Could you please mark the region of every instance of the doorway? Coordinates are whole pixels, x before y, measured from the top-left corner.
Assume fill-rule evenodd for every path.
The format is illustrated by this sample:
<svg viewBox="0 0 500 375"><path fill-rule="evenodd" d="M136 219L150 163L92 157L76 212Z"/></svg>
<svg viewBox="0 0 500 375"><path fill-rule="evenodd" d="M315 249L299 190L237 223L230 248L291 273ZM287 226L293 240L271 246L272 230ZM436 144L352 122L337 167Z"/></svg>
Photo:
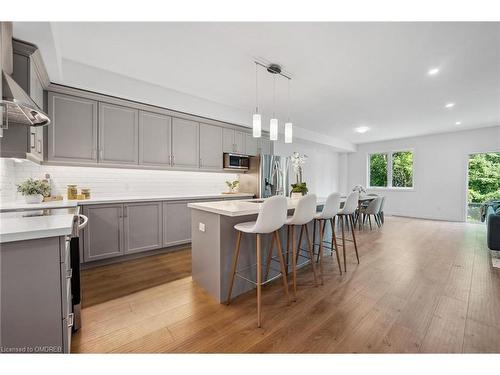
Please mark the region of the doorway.
<svg viewBox="0 0 500 375"><path fill-rule="evenodd" d="M482 203L496 199L500 199L500 152L492 152L488 153L477 153L469 155L468 166L467 212L467 222L477 223L481 222L481 215L480 208Z"/></svg>

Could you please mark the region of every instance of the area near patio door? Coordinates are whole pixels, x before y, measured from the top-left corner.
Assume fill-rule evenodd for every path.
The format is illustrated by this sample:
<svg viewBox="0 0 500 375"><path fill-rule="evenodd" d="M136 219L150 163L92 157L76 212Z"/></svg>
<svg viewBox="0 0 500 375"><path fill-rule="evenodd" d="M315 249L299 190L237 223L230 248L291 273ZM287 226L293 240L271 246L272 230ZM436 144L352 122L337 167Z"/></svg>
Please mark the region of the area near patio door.
<svg viewBox="0 0 500 375"><path fill-rule="evenodd" d="M495 199L500 199L500 152L492 152L490 153L478 153L469 155L468 168L468 183L467 206L467 221L472 222L480 222L481 218L480 207L482 203Z"/></svg>

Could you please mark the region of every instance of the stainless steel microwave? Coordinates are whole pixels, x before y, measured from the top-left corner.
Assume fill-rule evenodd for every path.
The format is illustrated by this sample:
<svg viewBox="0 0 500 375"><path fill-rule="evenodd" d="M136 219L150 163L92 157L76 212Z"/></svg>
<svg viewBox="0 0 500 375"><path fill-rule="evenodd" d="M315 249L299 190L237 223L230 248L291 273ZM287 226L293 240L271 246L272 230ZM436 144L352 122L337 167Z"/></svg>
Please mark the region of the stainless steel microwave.
<svg viewBox="0 0 500 375"><path fill-rule="evenodd" d="M223 165L224 169L233 169L248 170L249 168L250 160L249 156L245 155L236 154L228 153L224 153L224 163Z"/></svg>

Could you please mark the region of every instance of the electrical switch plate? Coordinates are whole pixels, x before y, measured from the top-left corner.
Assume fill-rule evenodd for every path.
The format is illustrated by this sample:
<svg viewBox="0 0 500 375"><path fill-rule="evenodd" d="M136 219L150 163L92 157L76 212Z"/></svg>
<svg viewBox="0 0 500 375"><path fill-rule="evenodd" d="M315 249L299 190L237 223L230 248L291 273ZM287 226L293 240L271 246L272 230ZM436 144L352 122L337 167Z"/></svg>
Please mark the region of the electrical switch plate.
<svg viewBox="0 0 500 375"><path fill-rule="evenodd" d="M199 231L204 232L205 232L205 224L200 222L199 225Z"/></svg>

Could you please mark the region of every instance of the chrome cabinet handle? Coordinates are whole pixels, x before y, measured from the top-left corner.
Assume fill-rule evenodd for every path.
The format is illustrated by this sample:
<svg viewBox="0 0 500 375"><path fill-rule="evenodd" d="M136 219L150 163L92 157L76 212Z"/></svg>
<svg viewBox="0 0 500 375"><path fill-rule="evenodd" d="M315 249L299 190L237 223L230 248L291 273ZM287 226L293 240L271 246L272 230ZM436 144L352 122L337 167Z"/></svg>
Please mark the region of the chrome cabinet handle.
<svg viewBox="0 0 500 375"><path fill-rule="evenodd" d="M31 149L35 149L35 143L36 145L35 138L35 133L31 132L30 137L30 143Z"/></svg>
<svg viewBox="0 0 500 375"><path fill-rule="evenodd" d="M37 143L37 152L40 153L42 152L41 140L38 140Z"/></svg>
<svg viewBox="0 0 500 375"><path fill-rule="evenodd" d="M73 327L74 323L74 313L70 313L69 315L68 313L68 328L69 328Z"/></svg>
<svg viewBox="0 0 500 375"><path fill-rule="evenodd" d="M66 280L67 279L71 279L72 277L72 269L71 269L67 270Z"/></svg>

